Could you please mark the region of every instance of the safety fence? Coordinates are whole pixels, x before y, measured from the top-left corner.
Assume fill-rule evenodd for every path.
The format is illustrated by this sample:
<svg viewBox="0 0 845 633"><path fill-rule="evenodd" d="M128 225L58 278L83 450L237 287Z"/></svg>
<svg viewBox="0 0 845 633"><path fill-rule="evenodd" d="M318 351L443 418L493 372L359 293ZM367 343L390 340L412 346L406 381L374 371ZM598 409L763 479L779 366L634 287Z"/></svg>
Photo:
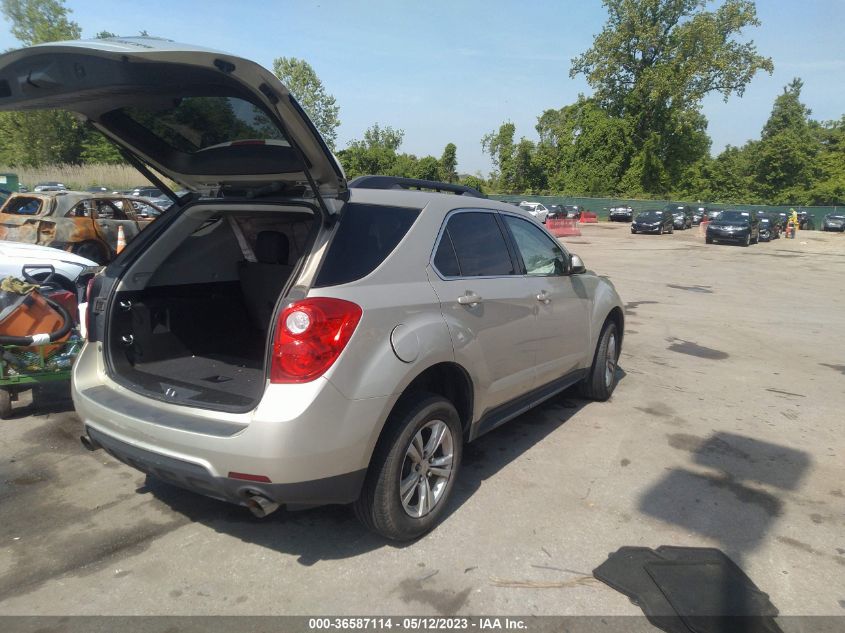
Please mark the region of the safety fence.
<svg viewBox="0 0 845 633"><path fill-rule="evenodd" d="M667 203L687 204L694 208L703 207L718 209L751 209L767 212L788 212L794 208L797 212L806 211L813 219L813 224L817 230L822 227L824 215L838 211L845 211L845 206L807 206L785 205L762 205L690 202L691 201L626 199L620 198L596 198L561 196L510 195L489 195L490 198L506 202L517 203L524 201L539 202L545 205L579 205L586 211L596 213L601 220L607 220L610 208L618 206L631 206L635 212L654 209L662 209Z"/></svg>

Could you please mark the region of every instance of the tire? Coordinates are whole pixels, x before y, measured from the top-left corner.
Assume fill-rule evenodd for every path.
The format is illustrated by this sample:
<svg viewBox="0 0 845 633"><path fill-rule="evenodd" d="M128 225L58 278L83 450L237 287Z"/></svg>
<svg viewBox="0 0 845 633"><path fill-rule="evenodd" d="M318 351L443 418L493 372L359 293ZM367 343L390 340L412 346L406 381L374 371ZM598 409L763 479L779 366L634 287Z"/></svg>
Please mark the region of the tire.
<svg viewBox="0 0 845 633"><path fill-rule="evenodd" d="M637 234L637 231L636 230L632 228L631 230L631 234Z"/></svg>
<svg viewBox="0 0 845 633"><path fill-rule="evenodd" d="M663 233L663 226L661 225L658 230L658 235L662 235Z"/></svg>
<svg viewBox="0 0 845 633"><path fill-rule="evenodd" d="M399 405L391 415L377 444L360 496L353 504L355 514L365 527L391 540L406 541L420 537L434 528L440 520L448 505L458 473L462 456L463 438L460 420L455 407L443 397L422 392L403 405ZM412 446L423 445L426 449L431 438L432 429L442 423L448 432L433 453L446 463L447 454L451 454L450 467L447 477L434 476L436 490L432 490L429 479L425 477L430 465L429 458L415 462L412 456ZM407 510L400 491L402 479L410 482ZM427 510L422 497L423 490L435 496L434 505ZM414 474L414 466L424 468L421 475ZM415 439L424 440L415 444Z"/></svg>
<svg viewBox="0 0 845 633"><path fill-rule="evenodd" d="M108 257L104 255L104 252L101 246L95 242L91 241L86 241L75 245L72 249L73 253L82 257L92 260L101 265L107 263Z"/></svg>
<svg viewBox="0 0 845 633"><path fill-rule="evenodd" d="M584 397L592 400L605 401L611 397L617 383L617 368L620 349L616 322L609 318L603 326L594 357L593 363L587 376L579 385L579 393Z"/></svg>
<svg viewBox="0 0 845 633"><path fill-rule="evenodd" d="M744 242L742 242L742 246L744 247L748 247L750 245L751 241L750 233L749 233L746 238Z"/></svg>
<svg viewBox="0 0 845 633"><path fill-rule="evenodd" d="M0 388L0 419L7 419L11 416L12 410L11 396L10 392L5 389Z"/></svg>
<svg viewBox="0 0 845 633"><path fill-rule="evenodd" d="M712 244L713 242L713 238L708 236L707 235L705 239L707 245L708 244Z"/></svg>

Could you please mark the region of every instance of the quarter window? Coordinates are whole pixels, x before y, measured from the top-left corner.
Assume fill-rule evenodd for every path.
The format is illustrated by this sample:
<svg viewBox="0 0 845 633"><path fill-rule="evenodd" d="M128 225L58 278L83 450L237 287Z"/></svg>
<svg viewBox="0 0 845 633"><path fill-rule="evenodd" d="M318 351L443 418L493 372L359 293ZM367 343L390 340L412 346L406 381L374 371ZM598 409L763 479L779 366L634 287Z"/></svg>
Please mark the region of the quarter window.
<svg viewBox="0 0 845 633"><path fill-rule="evenodd" d="M564 256L561 247L549 238L542 230L525 220L505 214L504 219L515 241L523 261L527 275L539 276L564 275Z"/></svg>
<svg viewBox="0 0 845 633"><path fill-rule="evenodd" d="M20 215L37 215L41 213L42 207L42 203L41 199L21 196L10 198L3 209L4 213Z"/></svg>
<svg viewBox="0 0 845 633"><path fill-rule="evenodd" d="M462 212L452 216L449 220L441 240L441 246L447 237L451 242L457 261L460 275L464 277L515 275L513 263L504 237L494 214L483 212ZM438 247L438 253L435 257L435 264L443 276L454 276L439 267L437 259L441 249ZM448 257L448 251L442 255L445 264Z"/></svg>

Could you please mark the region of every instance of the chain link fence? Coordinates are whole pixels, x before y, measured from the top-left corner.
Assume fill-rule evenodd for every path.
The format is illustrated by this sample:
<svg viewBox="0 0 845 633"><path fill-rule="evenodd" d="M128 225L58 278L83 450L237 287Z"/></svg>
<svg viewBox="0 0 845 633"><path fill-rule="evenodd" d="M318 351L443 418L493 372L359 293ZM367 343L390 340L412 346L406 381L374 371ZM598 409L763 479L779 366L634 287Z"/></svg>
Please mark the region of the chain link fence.
<svg viewBox="0 0 845 633"><path fill-rule="evenodd" d="M823 222L824 216L830 213L845 210L844 206L818 206L727 204L721 203L706 203L677 200L653 200L610 198L597 198L558 196L549 196L489 195L490 198L506 202L517 203L524 201L540 202L546 205L554 204L561 205L577 205L590 212L597 213L600 220L607 220L610 208L617 206L631 206L635 213L651 209L662 209L665 205L670 203L687 204L694 208L701 207L720 209L752 209L765 212L788 212L794 208L797 212L806 211L812 219L812 228L821 229Z"/></svg>

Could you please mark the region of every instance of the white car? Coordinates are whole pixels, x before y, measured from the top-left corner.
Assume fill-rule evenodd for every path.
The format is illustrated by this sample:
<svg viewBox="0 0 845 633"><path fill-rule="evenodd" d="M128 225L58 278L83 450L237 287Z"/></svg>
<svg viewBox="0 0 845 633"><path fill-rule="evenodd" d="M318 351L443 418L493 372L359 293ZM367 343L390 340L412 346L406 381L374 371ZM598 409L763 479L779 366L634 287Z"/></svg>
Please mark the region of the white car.
<svg viewBox="0 0 845 633"><path fill-rule="evenodd" d="M542 203L523 201L518 206L526 211L535 219L539 222L545 224L549 211Z"/></svg>
<svg viewBox="0 0 845 633"><path fill-rule="evenodd" d="M10 275L18 278L22 278L22 270L25 265L30 275L35 275L50 271L50 266L58 274L64 277L69 281L75 282L81 272L88 267L98 267L97 263L89 259L59 249L27 243L0 240L0 279Z"/></svg>

